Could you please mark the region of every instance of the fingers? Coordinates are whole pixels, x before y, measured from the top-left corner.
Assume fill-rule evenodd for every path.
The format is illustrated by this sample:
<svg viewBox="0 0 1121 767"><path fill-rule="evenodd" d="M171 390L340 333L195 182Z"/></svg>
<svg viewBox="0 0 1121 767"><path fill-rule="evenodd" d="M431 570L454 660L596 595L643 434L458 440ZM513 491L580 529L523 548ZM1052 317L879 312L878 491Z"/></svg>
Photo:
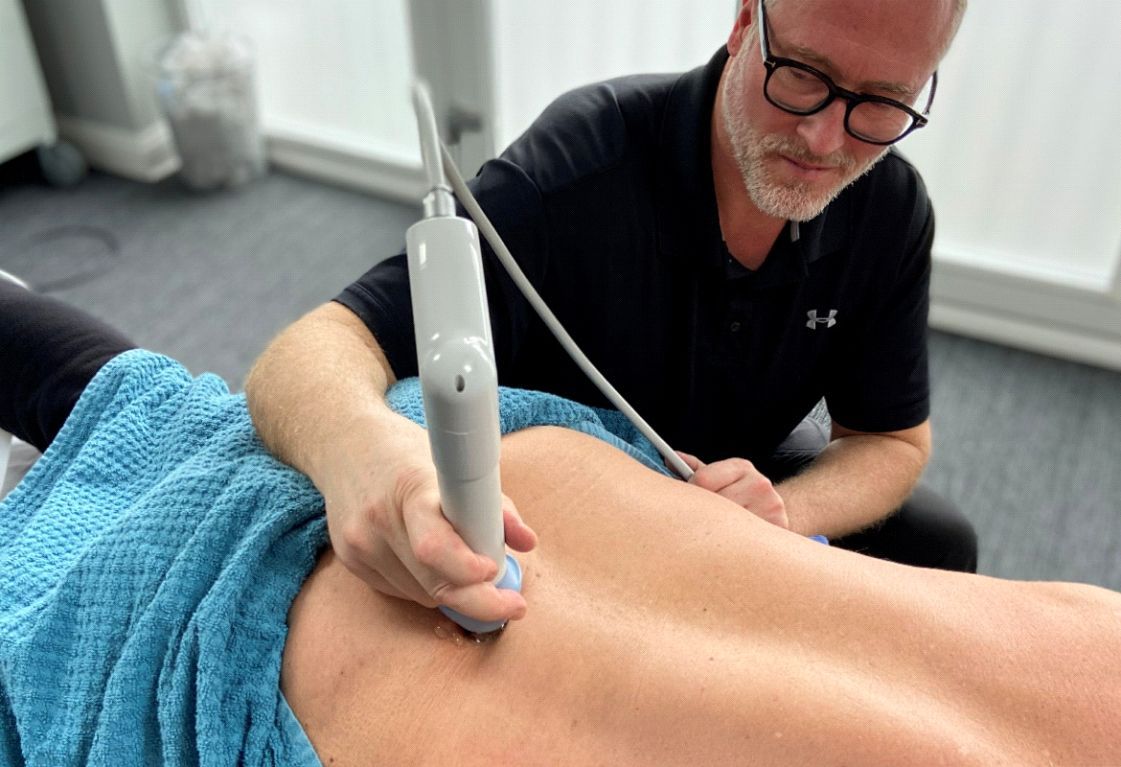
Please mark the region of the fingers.
<svg viewBox="0 0 1121 767"><path fill-rule="evenodd" d="M517 619L526 613L525 599L516 592L497 588L492 584L499 571L499 564L471 550L442 514L434 476L413 471L399 479L392 493L387 493L382 503L373 503L356 513L328 502L327 508L332 544L341 562L377 591L392 597L407 599L429 607L444 605L479 620L490 621ZM511 547L518 551L530 551L537 543L536 535L521 519L512 502L504 496L502 509L504 526Z"/></svg>
<svg viewBox="0 0 1121 767"><path fill-rule="evenodd" d="M790 525L789 518L784 504L780 502L769 506L757 514L753 509L749 509L762 519L784 529L789 529Z"/></svg>
<svg viewBox="0 0 1121 767"><path fill-rule="evenodd" d="M482 621L521 620L527 612L527 604L523 596L519 592L507 589L498 589L490 582L455 588L445 592L439 600L440 604L451 608L463 614Z"/></svg>
<svg viewBox="0 0 1121 767"><path fill-rule="evenodd" d="M706 465L700 459L693 455L680 451L674 451L685 463L691 470L695 472L702 468Z"/></svg>
<svg viewBox="0 0 1121 767"><path fill-rule="evenodd" d="M518 552L528 552L535 548L538 541L536 533L525 524L513 503L509 498L503 495L503 517L505 541L508 546Z"/></svg>
<svg viewBox="0 0 1121 767"><path fill-rule="evenodd" d="M690 482L731 500L764 520L788 529L789 521L784 502L769 479L757 470L751 462L741 458L734 458L703 465L696 470Z"/></svg>
<svg viewBox="0 0 1121 767"><path fill-rule="evenodd" d="M457 533L440 511L438 494L431 492L414 502L410 499L404 503L402 514L405 537L397 540L398 546L394 546L395 552L431 596L438 598L437 589L446 585L461 586L493 579L498 575L498 564L472 551Z"/></svg>
<svg viewBox="0 0 1121 767"><path fill-rule="evenodd" d="M752 496L763 493L772 488L770 481L756 469L750 461L738 458L733 458L699 466L690 482L708 490L725 496L741 504Z"/></svg>
<svg viewBox="0 0 1121 767"><path fill-rule="evenodd" d="M434 607L436 603L405 566L390 544L390 534L383 534L378 530L381 526L373 522L377 512L346 515L347 511L327 502L328 528L333 549L341 562L352 572L376 590L389 596L417 602L428 607Z"/></svg>
<svg viewBox="0 0 1121 767"><path fill-rule="evenodd" d="M398 562L385 568L387 574L380 573L359 562L350 569L360 576L369 585L379 592L388 596L415 602L431 608L443 605L481 621L520 620L527 613L527 604L523 596L515 591L496 588L490 581L463 586L445 586L438 588L439 598L429 597L407 570Z"/></svg>
<svg viewBox="0 0 1121 767"><path fill-rule="evenodd" d="M404 518L416 565L410 567L407 555L402 562L427 596L437 604L449 607L465 615L484 621L517 620L525 616L527 606L524 598L519 592L496 588L493 583L499 572L499 565L487 557L477 554L471 550L438 510L433 516L428 505L406 506ZM503 497L504 525L514 532L514 550L529 551L537 544L536 534L523 522L509 499Z"/></svg>

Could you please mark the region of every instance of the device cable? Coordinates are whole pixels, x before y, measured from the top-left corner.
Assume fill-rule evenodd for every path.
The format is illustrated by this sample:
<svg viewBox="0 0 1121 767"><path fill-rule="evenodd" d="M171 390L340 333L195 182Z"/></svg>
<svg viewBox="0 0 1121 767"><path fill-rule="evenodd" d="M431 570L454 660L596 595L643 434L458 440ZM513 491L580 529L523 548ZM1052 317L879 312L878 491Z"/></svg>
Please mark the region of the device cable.
<svg viewBox="0 0 1121 767"><path fill-rule="evenodd" d="M519 266L466 184L447 148L440 142L444 172L456 196L472 218L510 276L550 331L570 356L607 399L634 424L637 429L654 445L669 467L685 480L691 479L694 473L683 460L637 412L601 373L580 349L545 303Z"/></svg>

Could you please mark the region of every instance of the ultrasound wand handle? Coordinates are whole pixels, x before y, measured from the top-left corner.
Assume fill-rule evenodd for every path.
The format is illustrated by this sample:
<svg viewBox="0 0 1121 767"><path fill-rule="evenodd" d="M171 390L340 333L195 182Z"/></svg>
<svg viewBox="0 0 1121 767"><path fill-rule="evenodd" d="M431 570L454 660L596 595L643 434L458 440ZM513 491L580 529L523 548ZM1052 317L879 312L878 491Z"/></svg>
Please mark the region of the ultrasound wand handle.
<svg viewBox="0 0 1121 767"><path fill-rule="evenodd" d="M495 585L504 588L520 587L520 569L515 559L506 554L499 469L500 437L497 369L493 351L478 232L473 222L455 215L454 200L444 182L437 134L428 93L419 83L413 90L427 176L432 187L424 201L425 217L407 230L406 241L416 345L426 424L444 516L472 550L497 562L499 570ZM487 633L501 628L505 622L481 622L442 607L446 614L469 631Z"/></svg>
<svg viewBox="0 0 1121 767"><path fill-rule="evenodd" d="M421 387L432 457L437 470L444 514L472 550L502 563L505 554L499 474L499 434L497 376L481 283L477 236L470 221L455 217L438 217L419 221L407 231L407 249Z"/></svg>

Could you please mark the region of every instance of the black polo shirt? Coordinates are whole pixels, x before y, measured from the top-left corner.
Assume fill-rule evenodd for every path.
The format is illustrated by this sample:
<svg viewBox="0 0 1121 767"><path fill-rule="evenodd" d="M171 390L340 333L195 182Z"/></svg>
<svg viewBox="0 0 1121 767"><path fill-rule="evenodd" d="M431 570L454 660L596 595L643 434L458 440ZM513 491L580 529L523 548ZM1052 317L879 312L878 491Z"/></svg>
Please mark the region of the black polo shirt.
<svg viewBox="0 0 1121 767"><path fill-rule="evenodd" d="M588 357L671 445L709 461L736 456L762 463L823 395L836 422L863 432L897 430L922 423L929 412L926 337L933 213L916 169L893 152L838 197L819 217L781 235L758 272L751 273L732 260L721 237L710 160L710 127L717 84L728 53L722 48L706 66L680 75L630 76L584 87L559 97L499 158L486 163L469 185L529 278ZM484 242L484 259L495 349L501 384L549 391L593 405L608 405L538 319ZM374 333L399 378L418 373L406 263L403 254L379 263L335 299L353 310Z"/></svg>

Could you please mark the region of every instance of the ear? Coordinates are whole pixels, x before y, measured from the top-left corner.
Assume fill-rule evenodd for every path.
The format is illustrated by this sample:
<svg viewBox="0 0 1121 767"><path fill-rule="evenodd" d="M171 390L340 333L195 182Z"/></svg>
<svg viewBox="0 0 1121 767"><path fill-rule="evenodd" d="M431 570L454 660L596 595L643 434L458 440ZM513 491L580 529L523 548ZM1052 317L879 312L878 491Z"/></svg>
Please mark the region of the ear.
<svg viewBox="0 0 1121 767"><path fill-rule="evenodd" d="M753 13L755 6L755 0L741 0L740 10L737 15L736 21L727 41L727 48L730 56L737 55L748 35L749 29L753 19Z"/></svg>

